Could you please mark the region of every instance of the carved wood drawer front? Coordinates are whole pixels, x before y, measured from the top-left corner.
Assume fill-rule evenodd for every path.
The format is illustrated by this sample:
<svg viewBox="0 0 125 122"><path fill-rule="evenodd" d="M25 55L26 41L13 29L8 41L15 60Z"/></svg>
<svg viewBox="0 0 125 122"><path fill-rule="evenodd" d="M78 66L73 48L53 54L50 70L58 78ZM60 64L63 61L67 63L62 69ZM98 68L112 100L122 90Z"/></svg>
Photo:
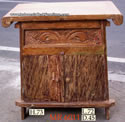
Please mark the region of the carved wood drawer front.
<svg viewBox="0 0 125 122"><path fill-rule="evenodd" d="M50 29L44 30L46 29L42 30L26 30L25 33L25 45L38 44L62 44L60 43L66 44L70 43L71 44L75 44L92 45L101 45L103 44L102 33L101 29L93 28L95 29L54 29L48 30Z"/></svg>

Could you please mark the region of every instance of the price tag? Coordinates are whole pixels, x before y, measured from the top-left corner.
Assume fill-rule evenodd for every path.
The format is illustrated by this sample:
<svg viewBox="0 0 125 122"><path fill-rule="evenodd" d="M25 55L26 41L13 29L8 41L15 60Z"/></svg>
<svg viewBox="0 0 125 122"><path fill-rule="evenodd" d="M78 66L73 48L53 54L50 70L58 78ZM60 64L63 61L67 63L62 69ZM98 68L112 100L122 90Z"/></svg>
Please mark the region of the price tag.
<svg viewBox="0 0 125 122"><path fill-rule="evenodd" d="M44 109L29 109L29 115L39 115L37 116L41 115L45 115L45 113Z"/></svg>

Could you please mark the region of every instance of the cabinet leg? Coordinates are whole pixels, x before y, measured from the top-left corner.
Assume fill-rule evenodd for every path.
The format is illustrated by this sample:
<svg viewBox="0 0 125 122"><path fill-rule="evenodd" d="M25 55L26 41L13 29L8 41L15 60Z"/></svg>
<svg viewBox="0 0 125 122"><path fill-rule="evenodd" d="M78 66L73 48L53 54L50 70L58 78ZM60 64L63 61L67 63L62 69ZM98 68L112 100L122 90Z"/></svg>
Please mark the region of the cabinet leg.
<svg viewBox="0 0 125 122"><path fill-rule="evenodd" d="M105 115L107 120L111 119L110 118L110 114L109 107L105 108Z"/></svg>
<svg viewBox="0 0 125 122"><path fill-rule="evenodd" d="M26 116L26 108L25 107L21 107L21 119L24 120Z"/></svg>

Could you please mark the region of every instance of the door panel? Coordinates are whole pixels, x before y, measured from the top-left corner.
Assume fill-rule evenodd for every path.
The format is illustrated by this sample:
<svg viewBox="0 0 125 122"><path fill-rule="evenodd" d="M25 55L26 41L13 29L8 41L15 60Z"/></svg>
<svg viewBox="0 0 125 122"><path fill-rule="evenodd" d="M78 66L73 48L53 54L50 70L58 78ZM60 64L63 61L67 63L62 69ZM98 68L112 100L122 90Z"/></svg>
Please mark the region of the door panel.
<svg viewBox="0 0 125 122"><path fill-rule="evenodd" d="M65 80L65 100L66 102L77 101L93 101L106 100L107 97L108 99L108 92L107 94L108 88L105 84L108 84L106 83L105 72L105 62L104 55L65 55L64 58L65 72L64 70Z"/></svg>
<svg viewBox="0 0 125 122"><path fill-rule="evenodd" d="M99 101L106 100L107 97L108 99L108 92L107 94L108 89L107 85L106 87L107 82L106 78L105 61L104 55L89 55L87 56L78 56L78 60L77 73L77 79L78 83L77 85L78 89L77 100L80 101Z"/></svg>
<svg viewBox="0 0 125 122"><path fill-rule="evenodd" d="M22 71L23 69L22 76L22 91L23 99L26 101L61 101L61 99L63 100L61 93L62 88L60 87L64 85L63 84L61 76L60 68L61 68L60 64L61 56L60 57L55 55L51 56L46 55L42 56L24 56L22 62Z"/></svg>

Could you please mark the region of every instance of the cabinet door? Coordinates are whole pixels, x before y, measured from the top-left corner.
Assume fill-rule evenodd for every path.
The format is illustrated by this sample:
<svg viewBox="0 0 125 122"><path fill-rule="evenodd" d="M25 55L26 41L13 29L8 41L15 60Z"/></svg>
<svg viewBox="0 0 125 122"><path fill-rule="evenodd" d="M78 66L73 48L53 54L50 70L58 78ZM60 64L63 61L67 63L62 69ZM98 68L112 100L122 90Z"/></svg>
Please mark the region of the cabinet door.
<svg viewBox="0 0 125 122"><path fill-rule="evenodd" d="M81 101L99 101L106 100L108 97L108 89L106 85L107 84L106 79L106 78L105 59L103 54L98 54L94 55L90 54L92 55L65 55L64 58L64 66L65 90L65 102Z"/></svg>
<svg viewBox="0 0 125 122"><path fill-rule="evenodd" d="M62 96L61 92L62 88L61 86L63 86L63 82L61 76L61 56L53 55L54 56L42 55L33 56L29 55L30 56L23 56L22 63L22 95L24 100L27 101L61 101L61 96Z"/></svg>

